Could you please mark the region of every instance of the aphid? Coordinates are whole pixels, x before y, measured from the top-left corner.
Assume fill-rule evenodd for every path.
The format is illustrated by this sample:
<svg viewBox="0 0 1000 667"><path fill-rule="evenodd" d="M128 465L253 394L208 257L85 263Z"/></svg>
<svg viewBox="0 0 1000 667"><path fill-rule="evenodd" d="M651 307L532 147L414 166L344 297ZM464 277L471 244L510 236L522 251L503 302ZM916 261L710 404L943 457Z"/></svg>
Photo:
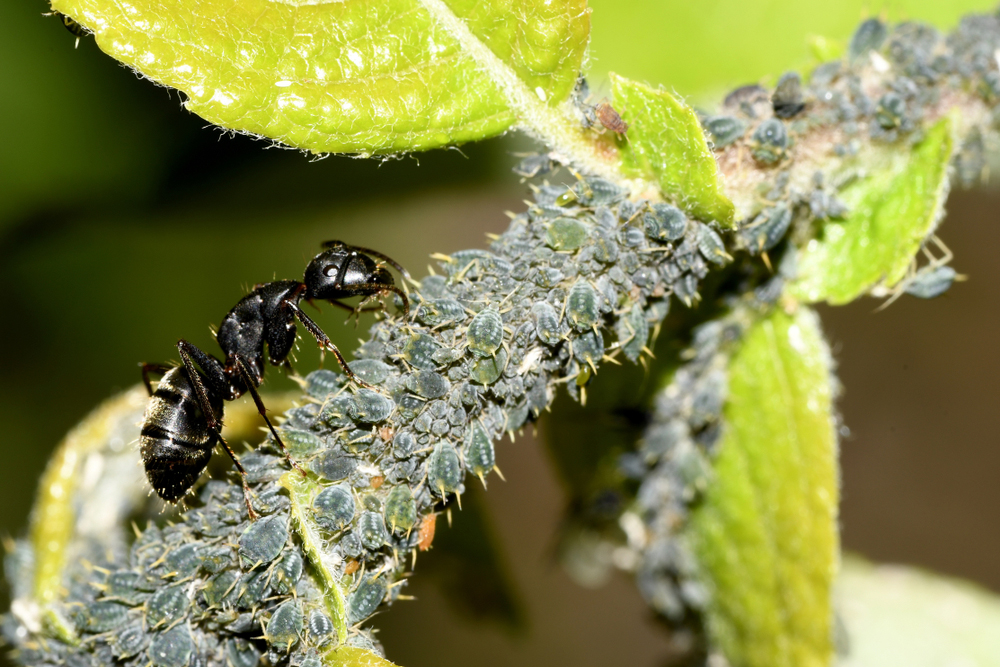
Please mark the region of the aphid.
<svg viewBox="0 0 1000 667"><path fill-rule="evenodd" d="M265 366L264 346L266 342L270 363L291 368L288 359L297 337L296 318L325 350L332 352L345 374L361 386L370 386L356 376L323 330L298 307L302 299L325 301L356 313L362 306L352 308L339 300L355 296L373 298L388 292L399 295L404 305L404 317L410 311L406 294L395 284L389 271L372 257L393 265L405 276L409 276L402 267L381 253L332 241L307 265L303 281L278 281L260 285L238 303L223 319L216 337L226 357L223 362L183 339L176 345L183 364L173 368L163 364L142 364L143 379L151 397L140 435L140 450L149 482L162 499L175 503L188 492L206 467L216 444L220 444L233 460L242 481L247 511L252 519L258 516L252 505L245 470L221 434L224 401L233 400L249 392L273 436L293 467L298 468L268 416L256 388L262 383ZM152 373L163 374L155 393L149 380Z"/></svg>
<svg viewBox="0 0 1000 667"><path fill-rule="evenodd" d="M384 382L392 368L391 366L381 361L374 359L359 359L348 364L357 377L359 377L367 383L371 385L378 385ZM307 377L307 382L311 379L313 375L320 371L315 371Z"/></svg>
<svg viewBox="0 0 1000 667"><path fill-rule="evenodd" d="M477 357L492 357L500 347L503 340L503 323L498 309L493 306L488 306L479 312L472 320L468 326L467 333L468 347Z"/></svg>
<svg viewBox="0 0 1000 667"><path fill-rule="evenodd" d="M805 109L805 104L802 99L801 78L797 72L789 72L780 77L774 92L771 97L774 114L777 118L788 119L797 115Z"/></svg>
<svg viewBox="0 0 1000 667"><path fill-rule="evenodd" d="M438 373L431 371L418 371L407 376L405 380L405 385L408 390L426 399L436 399L447 395L451 388L451 383L446 377Z"/></svg>
<svg viewBox="0 0 1000 667"><path fill-rule="evenodd" d="M347 600L348 614L348 620L352 625L362 621L372 614L382 601L387 591L387 586L384 578L366 575L355 590Z"/></svg>
<svg viewBox="0 0 1000 667"><path fill-rule="evenodd" d="M888 31L884 23L874 18L865 21L857 28L851 39L849 46L849 56L852 61L856 60L872 51L880 48L888 35Z"/></svg>
<svg viewBox="0 0 1000 667"><path fill-rule="evenodd" d="M440 344L432 336L425 334L414 334L409 339L403 349L402 356L408 363L417 368L423 370L432 370L438 367L433 358L434 353L440 348Z"/></svg>
<svg viewBox="0 0 1000 667"><path fill-rule="evenodd" d="M437 514L432 513L425 516L421 521L418 531L418 535L417 546L420 551L427 551L431 547L435 534L436 522Z"/></svg>
<svg viewBox="0 0 1000 667"><path fill-rule="evenodd" d="M930 267L917 273L913 279L908 283L905 289L906 293L919 298L928 299L939 296L949 289L958 276L953 267L941 266Z"/></svg>
<svg viewBox="0 0 1000 667"><path fill-rule="evenodd" d="M493 442L481 424L474 420L466 436L465 458L470 470L479 477L485 486L484 476L496 466L495 455Z"/></svg>
<svg viewBox="0 0 1000 667"><path fill-rule="evenodd" d="M86 605L76 616L77 624L81 630L93 633L100 633L109 631L124 623L127 617L128 607L116 602L100 600Z"/></svg>
<svg viewBox="0 0 1000 667"><path fill-rule="evenodd" d="M472 362L469 368L469 376L471 380L485 386L491 385L499 379L507 363L508 356L505 350L501 348L494 357L479 358Z"/></svg>
<svg viewBox="0 0 1000 667"><path fill-rule="evenodd" d="M567 320L571 326L579 331L583 331L592 327L597 323L599 316L598 295L592 286L586 280L580 279L572 287L567 297L566 306L566 314Z"/></svg>
<svg viewBox="0 0 1000 667"><path fill-rule="evenodd" d="M596 207L611 204L625 194L624 190L610 181L599 178L593 178L589 180L579 180L574 188L576 192L578 200L583 204L590 207Z"/></svg>
<svg viewBox="0 0 1000 667"><path fill-rule="evenodd" d="M411 432L405 431L396 434L393 440L393 456L397 459L405 459L411 456L417 446L416 440Z"/></svg>
<svg viewBox="0 0 1000 667"><path fill-rule="evenodd" d="M147 654L154 667L184 667L188 664L195 647L187 624L181 623L156 636L149 647Z"/></svg>
<svg viewBox="0 0 1000 667"><path fill-rule="evenodd" d="M416 315L417 319L429 326L435 326L458 321L464 318L465 314L465 310L459 302L453 299L443 298L430 299L421 304Z"/></svg>
<svg viewBox="0 0 1000 667"><path fill-rule="evenodd" d="M650 209L643 217L643 224L646 235L654 240L665 241L674 241L683 238L688 222L684 214L677 208L668 204L660 203L653 203Z"/></svg>
<svg viewBox="0 0 1000 667"><path fill-rule="evenodd" d="M563 337L563 330L559 322L559 315L551 305L543 301L534 303L531 311L535 326L535 331L538 338L544 343L550 345L556 345Z"/></svg>
<svg viewBox="0 0 1000 667"><path fill-rule="evenodd" d="M132 605L138 604L143 600L148 597L148 593L139 589L140 574L136 572L126 571L120 571L111 574L106 583L105 598L119 600Z"/></svg>
<svg viewBox="0 0 1000 667"><path fill-rule="evenodd" d="M202 595L207 606L211 608L215 607L219 607L224 603L232 603L235 599L235 594L234 587L238 578L237 574L231 570L225 570L209 579L205 587L202 591Z"/></svg>
<svg viewBox="0 0 1000 667"><path fill-rule="evenodd" d="M616 331L621 348L628 359L634 362L638 360L648 340L649 332L649 326L642 309L638 304L634 304L628 314L620 318L616 327Z"/></svg>
<svg viewBox="0 0 1000 667"><path fill-rule="evenodd" d="M323 441L316 435L308 431L292 430L286 428L282 431L285 438L289 451L293 456L300 457L308 456L319 450L323 445Z"/></svg>
<svg viewBox="0 0 1000 667"><path fill-rule="evenodd" d="M554 167L554 161L546 154L535 154L526 157L513 169L514 173L525 178L533 178L542 175L548 174Z"/></svg>
<svg viewBox="0 0 1000 667"><path fill-rule="evenodd" d="M593 236L594 248L594 257L597 261L608 264L612 264L617 260L619 248L611 233L603 231L596 231Z"/></svg>
<svg viewBox="0 0 1000 667"><path fill-rule="evenodd" d="M266 626L265 637L273 649L279 652L287 652L299 639L302 632L304 620L301 604L298 600L292 599L284 602L276 608Z"/></svg>
<svg viewBox="0 0 1000 667"><path fill-rule="evenodd" d="M333 632L334 628L332 620L324 612L317 610L313 610L310 614L307 622L309 635L316 638L321 639L329 636Z"/></svg>
<svg viewBox="0 0 1000 667"><path fill-rule="evenodd" d="M630 225L624 227L621 233L622 241L624 245L630 248L638 247L642 245L644 240L644 230L636 226Z"/></svg>
<svg viewBox="0 0 1000 667"><path fill-rule="evenodd" d="M367 549L371 551L375 551L381 548L387 540L386 530L382 516L379 512L381 506L376 506L362 513L358 521L357 531L362 544Z"/></svg>
<svg viewBox="0 0 1000 667"><path fill-rule="evenodd" d="M332 371L325 369L319 369L310 373L306 379L306 392L312 397L321 400L338 390L340 386L339 376ZM352 370L355 364L351 364Z"/></svg>
<svg viewBox="0 0 1000 667"><path fill-rule="evenodd" d="M168 572L174 573L174 579L183 579L195 573L201 565L202 559L200 554L202 547L198 544L185 544L175 549L168 554L165 559L165 565Z"/></svg>
<svg viewBox="0 0 1000 667"><path fill-rule="evenodd" d="M588 227L582 223L572 218L559 217L549 223L546 233L546 242L548 246L557 251L577 250L588 242Z"/></svg>
<svg viewBox="0 0 1000 667"><path fill-rule="evenodd" d="M613 132L620 137L626 135L629 125L624 121L620 115L608 101L604 100L596 105L594 109L597 119L603 127Z"/></svg>
<svg viewBox="0 0 1000 667"><path fill-rule="evenodd" d="M417 510L412 491L408 485L400 484L392 489L386 499L384 513L385 521L393 533L408 533L416 523Z"/></svg>
<svg viewBox="0 0 1000 667"><path fill-rule="evenodd" d="M183 589L179 586L170 586L157 591L146 603L146 609L145 616L147 628L154 629L167 626L183 617L186 613L190 602Z"/></svg>
<svg viewBox="0 0 1000 667"><path fill-rule="evenodd" d="M373 424L381 422L388 418L395 406L394 402L383 394L367 389L360 389L357 394L353 403L353 409L348 409L348 414L354 421Z"/></svg>
<svg viewBox="0 0 1000 667"><path fill-rule="evenodd" d="M239 539L239 554L245 561L252 566L258 563L270 563L278 556L288 539L289 535L288 516L281 514L273 514L253 523L243 532Z"/></svg>
<svg viewBox="0 0 1000 667"><path fill-rule="evenodd" d="M145 648L149 641L149 635L144 632L140 624L130 624L111 634L110 643L114 657L121 660L137 655Z"/></svg>
<svg viewBox="0 0 1000 667"><path fill-rule="evenodd" d="M289 594L296 589L295 587L301 577L303 570L303 560L299 550L289 550L281 559L274 569L271 584L273 589L278 593Z"/></svg>
<svg viewBox="0 0 1000 667"><path fill-rule="evenodd" d="M698 223L697 230L697 243L698 249L704 258L713 263L719 265L723 265L733 258L726 253L724 245L720 236L713 230L705 224Z"/></svg>
<svg viewBox="0 0 1000 667"><path fill-rule="evenodd" d="M792 212L785 203L781 203L776 206L766 210L757 216L752 223L741 232L744 239L750 251L758 254L770 250L779 243L784 236L792 220Z"/></svg>
<svg viewBox="0 0 1000 667"><path fill-rule="evenodd" d="M593 368L602 358L604 351L604 347L603 340L600 334L593 330L588 330L573 341L573 347L574 355L581 363Z"/></svg>
<svg viewBox="0 0 1000 667"><path fill-rule="evenodd" d="M85 28L68 15L55 11L53 11L45 15L58 17L66 30L76 37L74 48L78 48L79 44L81 38L90 34L90 31Z"/></svg>
<svg viewBox="0 0 1000 667"><path fill-rule="evenodd" d="M358 466L358 461L355 457L345 455L337 450L332 448L324 451L309 463L309 469L329 481L334 482L347 478Z"/></svg>
<svg viewBox="0 0 1000 667"><path fill-rule="evenodd" d="M724 100L723 106L727 108L737 108L753 118L752 108L755 104L768 100L768 93L764 88L757 84L749 84L735 89L728 94Z"/></svg>
<svg viewBox="0 0 1000 667"><path fill-rule="evenodd" d="M785 157L788 146L788 137L784 124L779 120L773 118L767 120L760 124L752 136L751 153L756 160L767 165L775 164Z"/></svg>
<svg viewBox="0 0 1000 667"><path fill-rule="evenodd" d="M446 441L441 441L436 445L427 460L427 475L429 487L443 497L455 492L460 488L463 474L462 468L458 453L453 445Z"/></svg>
<svg viewBox="0 0 1000 667"><path fill-rule="evenodd" d="M897 128L903 123L906 113L906 102L897 94L890 92L885 94L880 99L875 114L876 121L884 129L889 130Z"/></svg>
<svg viewBox="0 0 1000 667"><path fill-rule="evenodd" d="M745 134L747 127L746 123L739 119L731 116L720 115L709 117L702 123L711 136L714 148L719 149L729 145L741 138Z"/></svg>

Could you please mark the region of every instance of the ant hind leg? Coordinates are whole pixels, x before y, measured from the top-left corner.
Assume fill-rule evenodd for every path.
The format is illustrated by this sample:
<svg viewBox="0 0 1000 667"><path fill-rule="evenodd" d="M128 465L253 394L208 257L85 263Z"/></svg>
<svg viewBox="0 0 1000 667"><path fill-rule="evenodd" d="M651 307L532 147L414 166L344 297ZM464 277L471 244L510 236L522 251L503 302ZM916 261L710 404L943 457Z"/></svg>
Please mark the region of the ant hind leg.
<svg viewBox="0 0 1000 667"><path fill-rule="evenodd" d="M251 375L242 357L238 355L234 355L237 367L241 374L243 380L251 396L254 401L259 413L266 423L268 428L278 444L290 466L297 470L305 477L307 472L293 460L288 449L274 427L267 415L265 406L256 388Z"/></svg>
<svg viewBox="0 0 1000 667"><path fill-rule="evenodd" d="M150 376L152 374L163 375L173 368L174 366L162 363L140 363L143 381L149 395L152 396L153 392Z"/></svg>
<svg viewBox="0 0 1000 667"><path fill-rule="evenodd" d="M242 485L245 502L250 520L254 521L259 518L259 514L253 509L251 501L252 494L247 481L247 473L228 443L217 432L218 441L232 460L241 478Z"/></svg>

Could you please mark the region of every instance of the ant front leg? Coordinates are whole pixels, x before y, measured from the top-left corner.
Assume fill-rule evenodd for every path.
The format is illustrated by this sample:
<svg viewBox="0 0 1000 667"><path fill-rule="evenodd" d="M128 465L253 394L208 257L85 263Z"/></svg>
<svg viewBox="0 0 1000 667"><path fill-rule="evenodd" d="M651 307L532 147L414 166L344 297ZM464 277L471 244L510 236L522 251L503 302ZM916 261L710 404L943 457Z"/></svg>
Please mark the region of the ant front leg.
<svg viewBox="0 0 1000 667"><path fill-rule="evenodd" d="M349 379L360 386L370 389L376 390L376 388L360 379L349 367L346 361L338 349L332 342L322 329L295 304L289 302L289 306L309 333L315 338L321 349L328 350L334 355L342 369Z"/></svg>
<svg viewBox="0 0 1000 667"><path fill-rule="evenodd" d="M253 381L253 377L248 367L242 357L234 354L233 358L245 384L260 414L266 423L268 428L280 447L291 467L296 468L305 478L306 472L291 457L290 453L271 422L266 413L266 409Z"/></svg>
<svg viewBox="0 0 1000 667"><path fill-rule="evenodd" d="M170 365L161 363L142 363L140 365L142 374L143 382L150 397L153 395L153 391L150 376L152 374L163 375L174 367Z"/></svg>
<svg viewBox="0 0 1000 667"><path fill-rule="evenodd" d="M394 285L388 285L377 283L363 283L365 284L352 285L349 290L355 294L369 296L384 292L391 292L399 296L403 303L404 313L403 315L404 319L408 318L410 309L409 300L405 292Z"/></svg>

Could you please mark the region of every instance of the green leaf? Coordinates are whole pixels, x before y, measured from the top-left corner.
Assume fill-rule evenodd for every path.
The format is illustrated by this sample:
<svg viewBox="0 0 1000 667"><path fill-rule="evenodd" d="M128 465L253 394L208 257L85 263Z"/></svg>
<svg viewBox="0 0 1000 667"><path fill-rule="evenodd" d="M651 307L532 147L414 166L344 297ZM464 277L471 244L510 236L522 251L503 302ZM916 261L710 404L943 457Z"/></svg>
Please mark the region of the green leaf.
<svg viewBox="0 0 1000 667"><path fill-rule="evenodd" d="M327 667L395 667L395 663L388 660L367 649L351 646L342 645L328 652L323 655L323 664Z"/></svg>
<svg viewBox="0 0 1000 667"><path fill-rule="evenodd" d="M629 126L626 140L621 148L624 167L627 173L656 182L663 195L691 214L703 220L714 220L724 227L733 227L734 205L723 193L717 164L694 111L668 92L610 74L615 105Z"/></svg>
<svg viewBox="0 0 1000 667"><path fill-rule="evenodd" d="M1000 663L1000 597L968 582L944 577L901 566L872 565L856 557L847 557L837 584L837 609L846 627L849 654L839 663L840 667L936 667L942 665L988 666Z"/></svg>
<svg viewBox="0 0 1000 667"><path fill-rule="evenodd" d="M53 7L94 31L99 48L154 80L185 92L187 108L215 124L316 152L391 153L406 150L420 150L497 135L523 120L546 115L569 97L581 68L589 33L589 14L584 0L478 2L467 0L244 0L236 4L222 0L54 0Z"/></svg>
<svg viewBox="0 0 1000 667"><path fill-rule="evenodd" d="M890 288L900 281L921 245L934 230L942 215L948 188L947 168L954 148L953 119L945 117L929 130L923 140L910 150L896 145L887 150L885 165L844 189L840 196L851 212L846 220L826 223L820 238L810 241L799 257L798 279L791 287L791 294L806 302L826 301L835 305L848 303L881 283Z"/></svg>
<svg viewBox="0 0 1000 667"><path fill-rule="evenodd" d="M831 374L829 351L821 335L815 313L803 307L793 316L777 311L754 325L730 363L729 398L724 411L724 433L714 465L714 477L686 532L713 597L706 617L711 638L734 667L817 667L830 665L832 657L832 585L838 562L836 441L831 410Z"/></svg>

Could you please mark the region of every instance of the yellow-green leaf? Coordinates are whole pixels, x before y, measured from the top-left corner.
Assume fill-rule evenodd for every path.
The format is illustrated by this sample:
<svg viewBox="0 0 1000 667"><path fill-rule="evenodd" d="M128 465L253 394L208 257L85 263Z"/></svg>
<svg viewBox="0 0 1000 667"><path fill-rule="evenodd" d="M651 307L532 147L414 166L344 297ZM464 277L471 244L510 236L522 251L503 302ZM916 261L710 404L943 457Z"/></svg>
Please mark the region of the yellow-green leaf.
<svg viewBox="0 0 1000 667"><path fill-rule="evenodd" d="M569 97L581 67L589 33L589 14L584 0L507 0L499 3L462 0L245 0L235 3L219 0L53 0L53 7L94 31L99 48L154 80L185 92L187 108L213 123L315 152L384 153L425 149L501 134L526 115L544 113Z"/></svg>
<svg viewBox="0 0 1000 667"><path fill-rule="evenodd" d="M714 476L702 504L694 511L687 531L712 597L707 617L711 638L734 667L826 667L832 662L832 586L838 563L836 440L831 410L830 357L814 312L801 308L793 317L779 311L754 324L729 367L729 396L724 412L725 426L714 467Z"/></svg>
<svg viewBox="0 0 1000 667"><path fill-rule="evenodd" d="M848 303L877 285L894 286L905 276L908 267L923 242L934 230L942 214L948 187L947 169L954 147L953 120L946 117L929 129L924 140L911 149L895 146L888 150L886 164L842 190L841 197L850 210L847 220L826 223L820 237L809 242L801 253L798 264L798 280L791 287L791 293L803 301L811 302L826 301L835 305Z"/></svg>
<svg viewBox="0 0 1000 667"><path fill-rule="evenodd" d="M714 220L723 227L733 227L734 205L723 193L717 164L694 110L666 91L611 74L614 105L628 124L627 140L622 140L621 148L624 168L633 175L656 182L664 196L686 211L703 220Z"/></svg>
<svg viewBox="0 0 1000 667"><path fill-rule="evenodd" d="M323 664L327 667L396 667L395 663L388 660L367 649L343 645L323 654Z"/></svg>

